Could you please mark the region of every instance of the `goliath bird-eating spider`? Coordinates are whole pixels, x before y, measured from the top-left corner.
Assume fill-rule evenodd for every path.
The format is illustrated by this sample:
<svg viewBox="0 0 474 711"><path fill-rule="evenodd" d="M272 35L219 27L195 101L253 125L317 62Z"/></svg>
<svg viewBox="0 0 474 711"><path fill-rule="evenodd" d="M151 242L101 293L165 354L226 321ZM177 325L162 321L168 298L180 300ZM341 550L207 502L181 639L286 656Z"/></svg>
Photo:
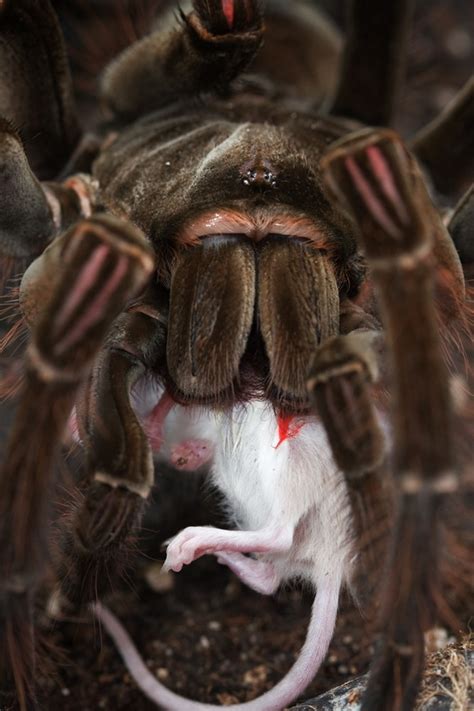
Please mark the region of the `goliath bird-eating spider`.
<svg viewBox="0 0 474 711"><path fill-rule="evenodd" d="M249 585L270 593L287 577L305 577L307 560L318 559L317 594L327 575L331 586L321 659L331 638L341 585L351 586L359 561L352 491L370 499L368 478L389 476L393 489L394 519L379 594L379 637L362 705L363 711L407 711L414 707L424 665L424 633L434 624L443 601L439 559L441 502L470 488L457 436L465 428L469 362L464 349L470 320L465 276L474 263L472 187L453 211L436 206L439 195L454 196L473 174L474 85L472 79L440 116L407 143L390 128L401 79L412 8L410 0L351 0L350 24L340 64L338 38L312 6L304 1L196 0L177 11L174 25L160 15L147 34L119 54L101 75L97 99L105 115L91 134L81 132L61 29L49 0L0 0L0 252L7 259L29 262L19 288L19 304L29 332L15 417L2 457L0 483L0 689L12 689L20 710L36 708L34 599L48 563L50 502L55 490L55 465L67 430L75 423L87 472L84 495L60 540L62 555L56 571L62 595L75 603L91 604L104 594L142 520L155 476L153 454L165 442L165 420L175 412L204 413L215 422L216 452L195 438L181 444L178 461L192 468L205 460L220 474L233 470L235 526L249 530L185 529L168 546L168 566L177 571L201 555L214 554ZM268 461L294 453L289 489L257 492L245 447L264 447L258 412L268 435ZM312 549L292 548L305 537L308 519L298 513L290 536L271 516L286 520L298 482L299 447L310 453L309 480L297 493L320 528ZM238 423L242 412L250 416L233 445L220 445L225 417ZM145 412L136 397L153 380L155 397ZM323 458L339 495L321 486ZM271 31L277 20L289 28L287 44ZM250 523L237 513L248 505L262 514ZM284 696L257 708L279 709L293 700ZM292 569L278 572L278 562L291 550ZM250 484L238 487L240 460ZM267 476L265 456L255 469ZM320 425L319 442L308 441ZM106 620L101 604L92 608Z"/></svg>

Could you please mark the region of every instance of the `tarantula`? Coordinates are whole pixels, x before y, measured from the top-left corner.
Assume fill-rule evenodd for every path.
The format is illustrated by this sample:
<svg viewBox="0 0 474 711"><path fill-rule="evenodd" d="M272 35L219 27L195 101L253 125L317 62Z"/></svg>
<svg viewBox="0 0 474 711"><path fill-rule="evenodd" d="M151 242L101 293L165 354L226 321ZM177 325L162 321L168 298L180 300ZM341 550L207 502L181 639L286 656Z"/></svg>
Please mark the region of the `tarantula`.
<svg viewBox="0 0 474 711"><path fill-rule="evenodd" d="M296 441L306 418L323 423L337 470L363 493L366 473L376 471L385 455L379 415L384 395L372 386L385 351L391 356L393 413L391 468L397 493L397 509L380 609L381 638L363 702L363 710L412 709L423 668L423 633L433 622L437 600L430 582L436 573L437 510L441 496L460 490L462 480L453 443L454 408L448 366L467 312L463 268L474 261L469 239L473 210L472 189L445 225L429 194L428 181L439 191L454 191L473 167L473 82L468 85L444 114L406 146L392 130L367 126L389 126L400 78L411 3L407 0L354 0L337 91L329 96L336 58L333 35L305 3L268 3L268 28L276 15L295 30L285 55L265 27L263 5L259 0L195 0L173 30L156 28L117 57L102 76L100 96L110 115L93 136L81 138L61 32L49 0L0 0L0 111L1 179L0 250L4 256L34 259L21 280L20 305L30 330L23 385L0 476L0 684L14 686L21 709L35 707L33 599L45 565L45 534L54 465L68 421L74 411L86 458L89 488L62 543L64 561L58 576L66 596L88 602L95 599L141 518L154 480L152 446L160 447L166 415L178 405L221 413L248 402L263 401L271 406L276 428ZM152 373L162 392L144 426L131 401L132 388ZM219 550L207 543L183 558L174 545L172 568L215 550L237 571L246 554L271 548L232 548L241 558L238 566L221 541ZM188 451L199 463L201 451Z"/></svg>

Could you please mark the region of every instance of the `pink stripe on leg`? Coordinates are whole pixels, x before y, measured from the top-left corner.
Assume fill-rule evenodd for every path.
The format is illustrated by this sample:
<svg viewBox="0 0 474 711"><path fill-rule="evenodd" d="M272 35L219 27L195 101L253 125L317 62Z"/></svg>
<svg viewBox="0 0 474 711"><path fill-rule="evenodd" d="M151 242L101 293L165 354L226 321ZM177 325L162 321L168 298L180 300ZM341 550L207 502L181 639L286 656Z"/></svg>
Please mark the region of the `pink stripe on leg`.
<svg viewBox="0 0 474 711"><path fill-rule="evenodd" d="M401 238L401 232L391 219L385 210L382 204L372 190L368 182L353 158L347 157L345 160L346 167L351 177L354 182L355 186L375 220L389 235L395 239Z"/></svg>
<svg viewBox="0 0 474 711"><path fill-rule="evenodd" d="M56 331L62 328L86 295L96 284L97 277L110 251L109 247L105 245L101 245L92 252L88 260L79 274L76 284L55 320L55 327Z"/></svg>
<svg viewBox="0 0 474 711"><path fill-rule="evenodd" d="M98 322L104 316L104 310L108 304L110 298L116 290L128 270L129 261L125 256L120 256L112 273L88 309L79 320L76 325L57 345L55 350L57 354L60 354L83 339L88 330Z"/></svg>
<svg viewBox="0 0 474 711"><path fill-rule="evenodd" d="M367 148L367 153L372 167L376 176L380 182L382 189L385 194L392 202L401 221L405 225L409 223L409 216L399 192L396 186L394 178L389 166L380 149L375 145Z"/></svg>
<svg viewBox="0 0 474 711"><path fill-rule="evenodd" d="M229 28L232 29L234 23L235 9L234 4L235 0L222 0L222 6L223 12L226 18Z"/></svg>

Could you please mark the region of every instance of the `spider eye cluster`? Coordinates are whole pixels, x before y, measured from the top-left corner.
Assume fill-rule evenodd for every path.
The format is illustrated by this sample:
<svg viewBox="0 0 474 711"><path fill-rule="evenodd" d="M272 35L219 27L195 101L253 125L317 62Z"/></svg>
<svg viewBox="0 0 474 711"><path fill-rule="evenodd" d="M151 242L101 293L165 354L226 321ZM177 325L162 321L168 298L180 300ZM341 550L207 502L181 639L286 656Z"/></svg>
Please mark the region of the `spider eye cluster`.
<svg viewBox="0 0 474 711"><path fill-rule="evenodd" d="M242 184L249 187L253 185L269 186L273 188L277 188L277 179L273 172L267 168L259 169L253 168L248 170L242 179Z"/></svg>

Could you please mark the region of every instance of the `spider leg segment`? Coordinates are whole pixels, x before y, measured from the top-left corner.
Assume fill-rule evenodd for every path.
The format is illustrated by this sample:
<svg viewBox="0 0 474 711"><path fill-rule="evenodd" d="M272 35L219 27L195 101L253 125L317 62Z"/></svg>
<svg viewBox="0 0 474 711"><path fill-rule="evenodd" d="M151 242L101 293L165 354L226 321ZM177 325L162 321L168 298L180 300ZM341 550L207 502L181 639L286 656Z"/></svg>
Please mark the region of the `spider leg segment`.
<svg viewBox="0 0 474 711"><path fill-rule="evenodd" d="M114 113L130 120L177 100L194 96L225 86L247 67L260 47L263 35L263 24L261 4L258 0L193 0L194 11L186 16L182 14L182 26L174 31L169 33L158 30L136 43L119 55L107 69L102 79L102 94L107 104Z"/></svg>
<svg viewBox="0 0 474 711"><path fill-rule="evenodd" d="M194 9L201 22L209 32L215 35L225 35L231 33L246 33L260 30L262 26L263 16L263 5L262 0L194 0Z"/></svg>
<svg viewBox="0 0 474 711"><path fill-rule="evenodd" d="M34 635L31 615L33 598L47 555L47 524L53 467L63 434L79 385L86 375L110 325L130 299L143 288L153 268L153 255L138 230L111 218L99 217L79 224L53 243L45 255L39 259L23 289L33 291L35 279L47 286L40 269L46 269L49 298L45 287L41 293L42 309L30 314L29 322L34 323L25 363L26 377L0 474L0 567L2 574L0 586L0 688L15 684L21 710L34 707ZM24 308L33 302L31 298L23 301Z"/></svg>
<svg viewBox="0 0 474 711"><path fill-rule="evenodd" d="M386 330L387 346L392 358L394 377L394 472L399 491L398 512L388 564L380 624L382 634L363 704L364 710L407 711L413 707L423 668L424 648L423 632L432 624L435 608L430 588L437 573L436 511L440 493L456 490L458 482L453 463L451 408L447 369L443 361L434 301L435 268L441 264L438 255L447 256L440 246L441 235L438 214L429 206L420 172L396 135L389 131L360 131L333 145L324 160L326 181L334 200L345 209L360 228L360 243L367 256L377 288Z"/></svg>
<svg viewBox="0 0 474 711"><path fill-rule="evenodd" d="M0 64L2 71L0 78L0 114L17 126L25 144L29 161L35 173L43 179L53 178L64 165L80 138L80 131L77 119L71 79L61 30L49 0L4 0L0 4Z"/></svg>
<svg viewBox="0 0 474 711"><path fill-rule="evenodd" d="M42 182L42 188L53 213L55 225L58 231L64 231L79 220L85 218L89 218L97 208L97 183L89 174L75 174L60 182Z"/></svg>
<svg viewBox="0 0 474 711"><path fill-rule="evenodd" d="M91 216L96 198L96 183L90 176L83 174L71 176L63 182L39 182L31 169L20 138L10 122L0 116L0 254L15 257L35 256L42 253L46 247L59 232L64 231L79 219Z"/></svg>
<svg viewBox="0 0 474 711"><path fill-rule="evenodd" d="M32 172L18 135L9 122L0 117L0 252L4 255L19 257L40 254L55 233L56 229L53 213L42 186Z"/></svg>
<svg viewBox="0 0 474 711"><path fill-rule="evenodd" d="M460 258L462 264L467 266L474 264L474 242L473 238L474 232L474 183L463 197L456 207L448 225L448 229Z"/></svg>
<svg viewBox="0 0 474 711"><path fill-rule="evenodd" d="M370 385L377 377L377 362L375 345L381 338L380 333L372 330L359 329L350 334L330 338L319 347L312 364L308 381L308 387L313 399L314 405L324 424L336 463L347 475L358 476L374 469L380 464L384 454L384 440L371 398Z"/></svg>
<svg viewBox="0 0 474 711"><path fill-rule="evenodd" d="M142 299L117 319L103 349L97 358L87 383L79 399L79 428L86 448L88 480L83 502L77 510L66 537L61 565L65 567L59 576L68 598L82 602L89 602L105 589L127 561L127 545L140 520L154 481L153 461L149 441L131 405L129 393L139 378L165 356L166 318L165 308L159 309L156 297L149 303ZM154 294L155 290L150 288L148 293Z"/></svg>
<svg viewBox="0 0 474 711"><path fill-rule="evenodd" d="M403 74L407 40L414 0L387 0L382 3L377 0L351 0L349 16L348 31L341 75L336 96L330 113L358 120L369 125L390 125L396 103L399 88Z"/></svg>
<svg viewBox="0 0 474 711"><path fill-rule="evenodd" d="M419 160L428 170L437 189L445 194L451 194L462 189L463 185L472 176L474 169L474 139L472 127L474 123L474 78L471 78L454 98L442 113L418 133L411 144L411 148Z"/></svg>

